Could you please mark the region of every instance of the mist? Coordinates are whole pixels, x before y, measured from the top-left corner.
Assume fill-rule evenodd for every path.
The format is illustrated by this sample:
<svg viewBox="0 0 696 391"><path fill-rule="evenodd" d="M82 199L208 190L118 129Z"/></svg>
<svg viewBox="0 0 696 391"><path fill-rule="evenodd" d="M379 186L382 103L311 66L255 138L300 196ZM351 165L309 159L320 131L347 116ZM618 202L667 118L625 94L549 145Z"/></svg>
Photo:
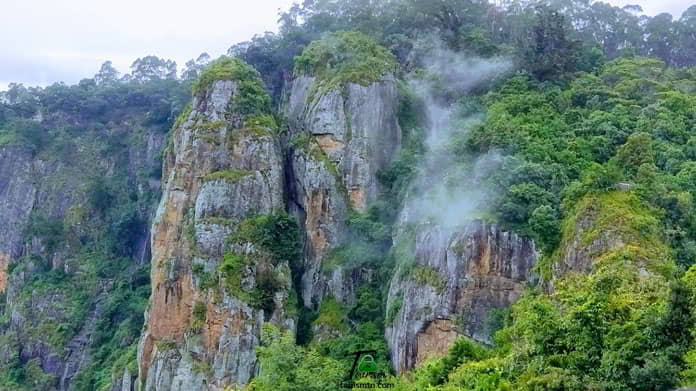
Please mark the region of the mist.
<svg viewBox="0 0 696 391"><path fill-rule="evenodd" d="M486 59L452 52L437 46L426 57L424 64L425 72L409 80L410 87L424 101L425 120L425 154L416 176L407 193L407 201L399 219L402 224L429 225L451 228L462 224L471 219L486 216L496 196L481 185L482 180L494 173L502 163L502 157L495 151L476 157L467 154L457 147L476 127L482 125L486 115L474 104L471 94L472 90L481 85L503 75L512 69L512 60L503 57Z"/></svg>

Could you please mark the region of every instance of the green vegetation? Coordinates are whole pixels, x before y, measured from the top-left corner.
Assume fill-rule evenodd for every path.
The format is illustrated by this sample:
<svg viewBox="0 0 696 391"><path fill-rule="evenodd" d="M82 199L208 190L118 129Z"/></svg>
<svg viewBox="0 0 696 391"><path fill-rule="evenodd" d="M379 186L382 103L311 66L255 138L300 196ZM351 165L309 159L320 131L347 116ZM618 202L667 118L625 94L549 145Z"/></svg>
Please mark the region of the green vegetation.
<svg viewBox="0 0 696 391"><path fill-rule="evenodd" d="M199 333L202 329L205 324L206 316L207 309L205 303L199 301L195 303L193 310L193 315L192 322L190 326L190 330L195 333Z"/></svg>
<svg viewBox="0 0 696 391"><path fill-rule="evenodd" d="M214 82L224 80L236 81L239 85L239 93L235 98L235 110L244 115L251 115L266 114L270 113L270 98L266 90L260 75L255 69L240 59L227 57L222 57L207 66L197 80L193 85L193 91L194 95L201 94L212 86Z"/></svg>
<svg viewBox="0 0 696 391"><path fill-rule="evenodd" d="M344 31L326 34L322 39L313 42L306 47L300 56L295 57L295 73L317 76L322 83L324 88L331 89L348 82L366 85L379 80L389 73L396 73L398 66L395 57L386 49L378 44L373 38L356 31Z"/></svg>
<svg viewBox="0 0 696 391"><path fill-rule="evenodd" d="M300 230L295 220L286 213L278 211L268 214L262 214L251 217L240 222L237 232L230 237L229 241L235 243L252 243L271 254L275 262L284 261L290 262L291 266L299 259L302 249L302 243Z"/></svg>
<svg viewBox="0 0 696 391"><path fill-rule="evenodd" d="M256 349L261 365L266 369L248 385L248 390L259 391L290 391L294 390L323 391L337 386L344 377L347 369L344 364L334 359L322 355L314 349L301 347L295 344L294 337L290 331L282 332L270 324L265 324L262 333L263 346Z"/></svg>
<svg viewBox="0 0 696 391"><path fill-rule="evenodd" d="M695 210L687 194L693 188L683 180L691 175L688 153L688 130L695 120L688 108L696 104L695 98L672 87L694 79L689 72L664 71L663 65L655 59L618 59L607 64L597 75L584 73L564 85L547 85L522 76L513 77L485 96L484 100L488 107L488 119L465 140L466 150L476 153L497 150L505 154L501 171L489 179L489 186L502 194L495 207L496 219L513 230L534 237L548 255L557 249L571 222L567 217L585 194L603 193L615 190L621 181L636 195L617 195L607 198L589 198L586 202L600 201L610 203L621 210L627 220L642 215L635 205L638 197L647 209L656 209L647 213L646 218L629 224L651 225L653 230L669 232L665 239L674 250L678 263L687 267L696 261L693 244L696 239L692 218ZM610 223L611 216L600 216L600 231ZM632 207L622 207L627 201Z"/></svg>
<svg viewBox="0 0 696 391"><path fill-rule="evenodd" d="M324 325L334 329L335 330L345 330L346 327L344 323L346 319L347 312L345 308L333 298L330 298L323 301L320 310L318 317L315 321L315 325Z"/></svg>
<svg viewBox="0 0 696 391"><path fill-rule="evenodd" d="M174 124L172 129L176 129L183 125L183 124L189 117L192 111L192 107L189 103L182 111L177 118Z"/></svg>
<svg viewBox="0 0 696 391"><path fill-rule="evenodd" d="M34 121L23 119L14 119L3 124L0 121L0 147L18 145L28 147L35 151L41 148L46 141L45 137L46 130L38 123Z"/></svg>
<svg viewBox="0 0 696 391"><path fill-rule="evenodd" d="M138 163L152 139L182 125L191 114L191 91L201 97L218 80L236 81L240 92L229 109L242 114L243 129L229 133L226 140L211 136L228 123L198 121L198 136L217 144L236 145L237 137L273 137L285 146L284 121L272 108L280 106L293 74L317 76L318 83L310 95L340 88L347 83L369 84L393 74L418 75L419 68L438 61L432 47L470 58L502 55L515 61L512 76L474 87L464 97L451 92L441 80L432 93L439 104L484 114L478 123L455 123L454 138L445 150L455 163L447 180L455 185L476 169L476 159L484 154L500 156L500 167L476 184L492 193L492 216L485 216L511 231L534 239L544 256L538 270L546 281L572 246L593 250L582 254L593 261L591 273L556 276L550 292L530 287L508 313L496 315L497 333L492 346L483 347L463 338L444 357L433 359L411 373L392 378L398 391L513 390L618 391L667 390L696 383L696 352L694 318L696 282L696 71L682 67L696 65L696 7L689 8L679 20L663 13L653 17L598 2L554 0L543 6L533 2L501 7L498 3L463 0L306 1L280 14L279 33L259 35L208 66L188 69L187 80L178 80L175 63L152 56L136 60L129 75L121 79L108 61L96 76L73 85L57 84L41 89L12 84L0 97L0 150L29 150L47 169L24 239L24 258L12 262L9 272L23 284L10 294L0 295L0 389L45 391L57 387L58 379L41 368L41 359L24 357L33 345L60 355L87 322L96 322L89 348L92 361L75 379L76 390L108 390L125 369L137 373L136 350L150 289L148 268L139 267L142 242L157 195L158 162ZM403 83L400 87L399 122L404 132L402 147L390 167L378 173L384 194L365 211L347 216L346 242L331 251L323 267L370 274L370 283L360 287L356 304L350 308L328 298L317 312L296 305L304 300L296 289L287 299L287 313L299 312L297 339L266 324L258 354L262 370L247 388L258 391L334 390L351 365L345 353L374 348L380 371L390 372L383 326L393 324L408 299L399 295L386 307L387 283L397 269L416 282L442 291L446 276L414 262L415 227L404 227L398 243L392 243L394 221L423 160L425 111L423 101ZM191 270L202 291L224 289L259 309L274 310L274 294L287 287L280 277L291 273L296 281L303 271L301 228L282 211L243 220L209 219L208 223L238 228L218 269L195 262ZM348 195L336 164L305 134L289 140L292 146L305 151L335 175L339 190ZM340 331L333 339L311 338L311 324L325 324ZM207 310L199 301L194 304L191 330L200 332ZM248 173L231 170L214 173L203 180L238 180ZM10 325L9 314L17 312L25 321L20 329ZM157 342L162 352L178 347L172 339ZM194 371L209 375L210 367L195 360ZM194 238L191 223L182 232ZM244 286L253 274L255 286Z"/></svg>
<svg viewBox="0 0 696 391"><path fill-rule="evenodd" d="M389 307L387 311L386 320L386 325L391 326L401 310L403 306L403 296L397 296L392 302Z"/></svg>
<svg viewBox="0 0 696 391"><path fill-rule="evenodd" d="M260 259L256 259L264 256L262 254L254 255L237 254L232 252L225 253L224 261L220 266L220 271L224 279L226 291L231 294L254 307L266 310L266 314L270 314L275 307L274 298L276 292L282 288L283 282L279 280L275 270L267 265L259 267ZM253 288L244 286L243 281L246 277L252 275L255 277L255 285Z"/></svg>
<svg viewBox="0 0 696 391"><path fill-rule="evenodd" d="M441 275L439 271L432 267L426 266L422 266L418 265L413 267L410 272L410 277L415 283L423 285L429 285L435 289L438 294L443 294L447 282L445 277Z"/></svg>
<svg viewBox="0 0 696 391"><path fill-rule="evenodd" d="M203 177L203 181L208 181L223 180L231 182L235 182L239 181L244 178L253 174L255 172L247 170L242 170L232 169L230 170L225 170L213 172Z"/></svg>

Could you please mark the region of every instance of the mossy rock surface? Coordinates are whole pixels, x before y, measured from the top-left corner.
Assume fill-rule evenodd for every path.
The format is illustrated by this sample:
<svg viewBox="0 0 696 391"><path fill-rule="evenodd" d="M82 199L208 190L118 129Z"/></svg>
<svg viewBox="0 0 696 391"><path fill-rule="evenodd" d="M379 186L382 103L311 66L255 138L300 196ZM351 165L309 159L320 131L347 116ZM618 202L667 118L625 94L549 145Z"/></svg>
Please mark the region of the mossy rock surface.
<svg viewBox="0 0 696 391"><path fill-rule="evenodd" d="M673 255L662 234L660 211L646 204L634 192L613 191L608 193L590 194L579 201L571 212L563 221L561 244L554 254L543 259L539 266L544 278L550 279L552 266L560 262L570 247L575 246L579 249L597 247L594 245L609 237L619 245L607 247L600 246L597 253L588 252L587 256L593 257L593 267L613 263L631 262L636 267L644 268L648 271L668 277L673 275L676 271Z"/></svg>
<svg viewBox="0 0 696 391"><path fill-rule="evenodd" d="M254 173L253 171L247 170L229 169L231 170L224 170L213 172L203 177L203 180L206 181L223 180L231 182L236 182Z"/></svg>
<svg viewBox="0 0 696 391"><path fill-rule="evenodd" d="M234 104L237 111L244 115L252 115L267 114L271 112L270 106L271 101L260 75L253 67L240 59L227 57L222 57L209 65L202 73L193 85L193 91L194 95L198 95L209 89L216 81L233 81L238 83L239 87L239 92L235 98Z"/></svg>
<svg viewBox="0 0 696 391"><path fill-rule="evenodd" d="M380 45L372 38L362 33L353 31L343 31L327 34L321 39L313 42L305 49L301 55L295 58L295 75L316 76L324 88L332 89L349 82L363 85L367 85L383 79L386 75L397 72L398 64L395 57L385 48Z"/></svg>

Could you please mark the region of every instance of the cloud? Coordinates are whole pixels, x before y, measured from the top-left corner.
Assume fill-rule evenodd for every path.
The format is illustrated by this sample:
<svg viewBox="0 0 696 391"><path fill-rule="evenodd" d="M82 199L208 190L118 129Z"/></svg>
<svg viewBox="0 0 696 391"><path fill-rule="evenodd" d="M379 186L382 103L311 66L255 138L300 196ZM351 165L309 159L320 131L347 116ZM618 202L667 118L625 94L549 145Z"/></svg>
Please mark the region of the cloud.
<svg viewBox="0 0 696 391"><path fill-rule="evenodd" d="M435 45L432 51L426 54L425 73L409 84L423 100L427 119L426 130L426 151L418 168L418 174L409 187L406 204L399 218L401 224L434 224L447 228L455 227L472 218L479 217L489 209L496 197L481 185L483 179L495 172L502 162L502 158L494 152L480 156L467 163L463 156L454 154L451 147L484 121L484 115L468 107L463 103L471 89L505 73L512 69L512 62L505 58L485 59L441 49L440 45ZM455 98L461 103L452 103L450 98ZM443 100L442 96L451 97Z"/></svg>
<svg viewBox="0 0 696 391"><path fill-rule="evenodd" d="M181 69L186 61L205 51L215 57L224 53L232 44L250 39L254 34L277 30L278 10L289 8L294 0L255 0L251 2L235 0L229 1L199 0L195 2L166 0L127 0L104 2L85 0L4 0L2 5L3 19L0 28L0 89L10 82L21 82L27 85L44 85L59 81L74 83L85 77L91 77L105 60L111 60L122 73L128 72L130 64L137 58L151 54L175 60Z"/></svg>

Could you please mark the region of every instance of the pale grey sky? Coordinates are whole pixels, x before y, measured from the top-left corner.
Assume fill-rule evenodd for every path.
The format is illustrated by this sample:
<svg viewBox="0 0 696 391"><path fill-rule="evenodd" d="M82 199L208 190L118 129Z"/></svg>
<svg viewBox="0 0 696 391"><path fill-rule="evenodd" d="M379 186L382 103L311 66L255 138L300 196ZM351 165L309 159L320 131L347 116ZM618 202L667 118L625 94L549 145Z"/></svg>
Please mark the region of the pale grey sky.
<svg viewBox="0 0 696 391"><path fill-rule="evenodd" d="M232 44L250 39L254 34L277 30L278 9L288 9L294 0L115 0L110 1L88 0L0 0L0 90L4 90L9 82L21 82L27 85L46 85L58 81L74 83L83 78L93 76L104 61L111 60L121 73L129 73L129 66L137 58L151 54L175 60L180 70L187 61L206 51L214 58L225 53Z"/></svg>
<svg viewBox="0 0 696 391"><path fill-rule="evenodd" d="M120 72L127 73L130 65L136 58L151 54L175 60L181 70L186 61L206 51L214 58L224 53L232 44L250 39L254 34L266 31L276 31L278 9L288 9L295 0L113 0L108 2L95 0L0 0L0 11L3 15L0 28L0 90L4 90L9 82L20 82L26 85L47 85L57 81L72 83L94 75L103 61L111 60ZM650 16L667 10L678 18L693 0L608 0L613 4L639 3Z"/></svg>

